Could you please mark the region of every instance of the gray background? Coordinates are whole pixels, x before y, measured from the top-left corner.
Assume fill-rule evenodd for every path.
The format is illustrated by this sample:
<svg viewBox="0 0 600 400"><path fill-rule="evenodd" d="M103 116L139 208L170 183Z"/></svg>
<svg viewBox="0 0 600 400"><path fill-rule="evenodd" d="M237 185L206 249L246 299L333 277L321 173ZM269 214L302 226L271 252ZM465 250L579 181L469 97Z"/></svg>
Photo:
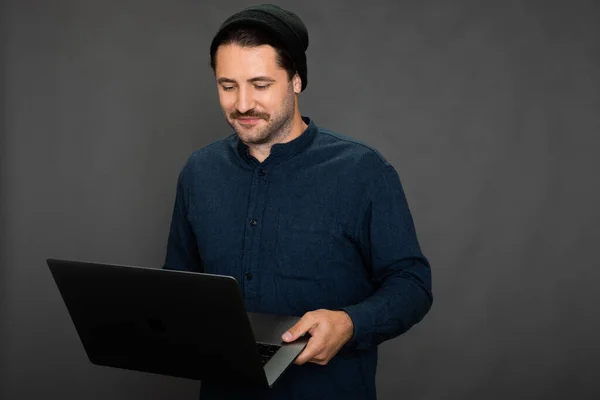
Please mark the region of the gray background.
<svg viewBox="0 0 600 400"><path fill-rule="evenodd" d="M322 125L375 146L394 164L402 178L423 249L432 262L435 302L427 318L408 333L380 346L379 399L476 399L599 398L598 252L600 191L597 178L600 123L600 3L591 1L472 1L279 1L302 17L310 32L308 88L300 97L302 113ZM1 162L0 393L1 400L47 398L118 399L197 398L198 382L90 366L44 262L49 256L159 267L163 259L177 175L190 152L230 133L220 110L208 56L209 42L221 21L250 1L54 1L8 0L2 16L2 110Z"/></svg>

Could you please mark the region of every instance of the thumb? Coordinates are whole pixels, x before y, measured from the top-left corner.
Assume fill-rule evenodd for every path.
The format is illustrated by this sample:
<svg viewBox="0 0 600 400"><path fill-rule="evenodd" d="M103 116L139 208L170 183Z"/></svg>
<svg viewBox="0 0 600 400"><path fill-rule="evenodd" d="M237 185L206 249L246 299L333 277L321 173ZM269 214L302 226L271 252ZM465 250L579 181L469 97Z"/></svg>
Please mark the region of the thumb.
<svg viewBox="0 0 600 400"><path fill-rule="evenodd" d="M282 335L282 339L287 342L295 341L302 336L308 331L315 326L315 321L309 315L305 314L296 324L291 327Z"/></svg>

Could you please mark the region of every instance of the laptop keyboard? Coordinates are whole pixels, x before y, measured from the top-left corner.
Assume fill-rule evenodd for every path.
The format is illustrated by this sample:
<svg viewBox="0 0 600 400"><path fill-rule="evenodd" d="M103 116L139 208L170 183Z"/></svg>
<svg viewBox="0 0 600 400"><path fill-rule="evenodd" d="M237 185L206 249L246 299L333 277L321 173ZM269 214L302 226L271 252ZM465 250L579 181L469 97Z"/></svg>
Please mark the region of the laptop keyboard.
<svg viewBox="0 0 600 400"><path fill-rule="evenodd" d="M281 346L277 345L273 345L262 343L258 343L257 341L257 348L258 348L261 359L262 365L264 366L280 348Z"/></svg>

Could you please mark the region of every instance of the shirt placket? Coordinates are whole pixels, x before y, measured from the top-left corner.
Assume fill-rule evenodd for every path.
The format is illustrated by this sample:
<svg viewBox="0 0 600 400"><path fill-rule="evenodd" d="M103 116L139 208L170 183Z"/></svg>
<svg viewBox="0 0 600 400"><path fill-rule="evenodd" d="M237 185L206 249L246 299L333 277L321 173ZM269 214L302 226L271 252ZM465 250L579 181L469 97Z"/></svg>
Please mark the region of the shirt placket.
<svg viewBox="0 0 600 400"><path fill-rule="evenodd" d="M243 293L246 303L252 306L257 306L259 302L259 291L258 291L260 280L258 265L260 256L260 241L263 224L262 217L266 202L267 183L265 167L259 166L254 171L252 178L249 203L248 204L247 219L244 242L243 263Z"/></svg>

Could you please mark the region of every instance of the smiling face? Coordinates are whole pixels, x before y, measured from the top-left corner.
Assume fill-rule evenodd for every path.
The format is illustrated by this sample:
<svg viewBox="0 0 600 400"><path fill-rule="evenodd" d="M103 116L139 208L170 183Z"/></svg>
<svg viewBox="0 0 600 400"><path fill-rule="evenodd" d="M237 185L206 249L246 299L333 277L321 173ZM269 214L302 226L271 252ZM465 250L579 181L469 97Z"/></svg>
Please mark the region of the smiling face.
<svg viewBox="0 0 600 400"><path fill-rule="evenodd" d="M268 45L263 45L255 47L243 47L236 44L226 44L219 46L215 56L215 74L217 82L220 104L228 122L236 132L241 141L249 145L262 145L283 142L289 136L297 109L297 100L296 95L301 91L301 80L297 74L289 81L287 71L280 66L277 61L277 54L274 48Z"/></svg>

